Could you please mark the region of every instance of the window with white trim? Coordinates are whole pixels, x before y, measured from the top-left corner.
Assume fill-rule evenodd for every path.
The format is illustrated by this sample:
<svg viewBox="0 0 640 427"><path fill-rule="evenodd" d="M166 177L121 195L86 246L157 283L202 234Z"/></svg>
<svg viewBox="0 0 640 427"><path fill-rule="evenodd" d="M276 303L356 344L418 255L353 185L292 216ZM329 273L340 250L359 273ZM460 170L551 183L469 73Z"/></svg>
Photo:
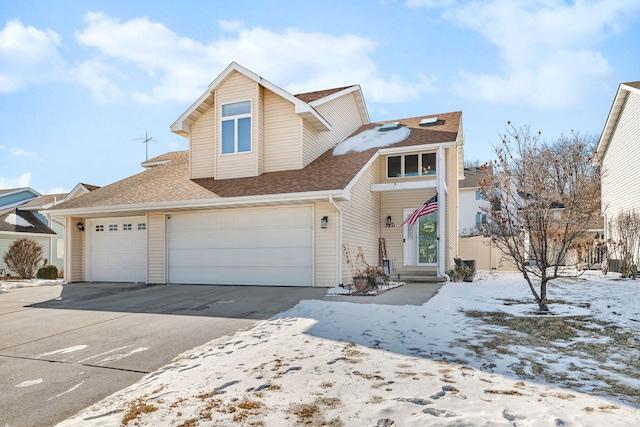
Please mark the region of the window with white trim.
<svg viewBox="0 0 640 427"><path fill-rule="evenodd" d="M109 231L118 231L118 225L116 224L110 224L109 227Z"/></svg>
<svg viewBox="0 0 640 427"><path fill-rule="evenodd" d="M132 229L132 224L123 224L123 231L131 231Z"/></svg>
<svg viewBox="0 0 640 427"><path fill-rule="evenodd" d="M104 225L96 225L95 230L97 232L103 232L104 230Z"/></svg>
<svg viewBox="0 0 640 427"><path fill-rule="evenodd" d="M435 175L436 173L436 153L422 153L420 154L411 154L392 156L387 156L387 178L396 178L411 177Z"/></svg>
<svg viewBox="0 0 640 427"><path fill-rule="evenodd" d="M146 230L146 223L139 223L137 224L137 228L139 231L143 231Z"/></svg>
<svg viewBox="0 0 640 427"><path fill-rule="evenodd" d="M251 101L240 102L221 105L221 154L230 154L248 152L252 151L251 118Z"/></svg>

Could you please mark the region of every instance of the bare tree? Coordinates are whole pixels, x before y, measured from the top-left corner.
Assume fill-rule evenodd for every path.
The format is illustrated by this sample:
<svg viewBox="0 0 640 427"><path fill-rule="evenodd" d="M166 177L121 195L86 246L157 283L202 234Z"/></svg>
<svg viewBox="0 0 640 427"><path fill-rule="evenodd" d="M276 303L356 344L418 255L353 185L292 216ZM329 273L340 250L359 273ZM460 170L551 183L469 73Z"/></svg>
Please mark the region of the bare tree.
<svg viewBox="0 0 640 427"><path fill-rule="evenodd" d="M633 277L635 280L637 273L637 261L640 257L640 215L634 210L629 211L623 211L619 213L613 222L613 239L608 242L615 257L619 259L619 265L621 277Z"/></svg>
<svg viewBox="0 0 640 427"><path fill-rule="evenodd" d="M39 264L43 261L42 255L43 251L42 246L32 239L23 238L15 241L8 248L3 257L4 262L8 268L18 274L19 278L29 279L34 277Z"/></svg>
<svg viewBox="0 0 640 427"><path fill-rule="evenodd" d="M589 137L583 137L577 132L562 136L553 143L542 142L540 132L532 133L529 125L518 129L509 123L500 145L495 148L497 159L491 165L493 173L488 173L482 183L491 206L484 210L487 220L482 226L484 233L493 237L497 245L503 253L511 258L527 282L541 313L549 312L547 301L547 285L549 281L564 276L563 265L569 251L590 238L586 232L600 212L599 179L598 171L591 166L591 157L594 145Z"/></svg>

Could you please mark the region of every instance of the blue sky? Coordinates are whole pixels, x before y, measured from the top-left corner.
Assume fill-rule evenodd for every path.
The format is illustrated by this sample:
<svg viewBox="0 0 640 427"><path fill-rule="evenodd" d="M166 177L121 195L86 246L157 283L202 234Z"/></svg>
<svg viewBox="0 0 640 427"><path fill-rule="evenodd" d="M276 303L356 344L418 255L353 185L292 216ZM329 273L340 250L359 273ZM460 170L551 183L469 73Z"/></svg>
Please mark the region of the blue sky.
<svg viewBox="0 0 640 427"><path fill-rule="evenodd" d="M187 148L187 140L170 132L169 127L204 91L209 83L233 60L293 94L360 83L373 121L457 111L463 111L466 159L488 161L507 121L520 125L529 124L550 140L573 130L600 135L619 83L640 80L640 3L636 0L503 0L469 1L454 0L316 1L154 1L0 0L0 188L29 186L42 193L69 191L79 182L103 186L141 171L140 163L145 160L145 146L140 140L147 133L155 140L149 144L149 157Z"/></svg>

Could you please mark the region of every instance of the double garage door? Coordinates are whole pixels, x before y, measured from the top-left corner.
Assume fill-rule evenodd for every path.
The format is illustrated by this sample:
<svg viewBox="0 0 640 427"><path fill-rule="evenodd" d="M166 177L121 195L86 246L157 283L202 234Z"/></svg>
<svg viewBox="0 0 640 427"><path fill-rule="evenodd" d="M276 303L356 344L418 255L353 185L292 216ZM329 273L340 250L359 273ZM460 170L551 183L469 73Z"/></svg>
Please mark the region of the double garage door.
<svg viewBox="0 0 640 427"><path fill-rule="evenodd" d="M312 286L312 207L289 207L172 214L167 219L169 279L170 283L293 286Z"/></svg>
<svg viewBox="0 0 640 427"><path fill-rule="evenodd" d="M166 220L166 262L169 283L289 286L313 286L313 242L312 207L287 207L169 214ZM128 217L123 218L89 221L88 279L92 281L142 282L146 280L147 246L147 226L145 217Z"/></svg>

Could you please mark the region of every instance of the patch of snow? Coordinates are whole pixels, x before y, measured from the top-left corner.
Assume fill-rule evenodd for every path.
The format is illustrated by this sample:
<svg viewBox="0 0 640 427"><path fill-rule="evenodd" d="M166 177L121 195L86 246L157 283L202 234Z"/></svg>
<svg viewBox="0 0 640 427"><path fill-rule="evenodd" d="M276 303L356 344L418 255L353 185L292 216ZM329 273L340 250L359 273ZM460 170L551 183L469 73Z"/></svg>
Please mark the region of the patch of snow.
<svg viewBox="0 0 640 427"><path fill-rule="evenodd" d="M82 382L59 394L49 398L46 400L49 401L55 399L69 393L74 391L82 385L86 381L82 381Z"/></svg>
<svg viewBox="0 0 640 427"><path fill-rule="evenodd" d="M23 227L33 227L35 226L23 218L18 216L14 213L11 213L5 218L5 222L11 225Z"/></svg>
<svg viewBox="0 0 640 427"><path fill-rule="evenodd" d="M36 355L36 359L43 358L41 357L48 356L58 354L65 354L81 350L87 348L87 345L76 345L78 346L74 346L57 350L51 352L43 353L37 356Z"/></svg>
<svg viewBox="0 0 640 427"><path fill-rule="evenodd" d="M33 287L44 286L51 286L62 285L66 283L63 279L50 280L44 279L25 279L13 280L9 279L0 281L0 294L7 292L12 289L16 289Z"/></svg>
<svg viewBox="0 0 640 427"><path fill-rule="evenodd" d="M139 399L156 409L136 417L136 426L188 425L213 415L216 425L235 425L234 416L248 425L278 426L299 424L372 426L409 425L546 425L625 426L640 418L640 401L632 395L618 395L610 385L626 386L629 393L640 388L638 367L625 362L638 360L640 353L634 338L640 335L640 282L589 272L581 278L553 281L548 291L556 319L566 316L594 326L605 321L630 341L606 357L572 349L583 344L599 345L606 353L613 344L601 337L598 329L580 329L578 335L566 342L548 341L546 346L526 345L505 339L501 350L482 344L506 331L519 338L527 335L464 314L475 311L525 317L537 307L522 276L510 273L480 272L472 283L448 283L424 306L398 306L307 300L249 330L223 337L181 354L170 364L144 377L137 383L89 407L58 426L96 427L121 424L123 416ZM543 369L552 383L539 373Z"/></svg>
<svg viewBox="0 0 640 427"><path fill-rule="evenodd" d="M25 381L21 383L16 385L15 387L27 387L43 383L43 379L42 378L35 380Z"/></svg>
<svg viewBox="0 0 640 427"><path fill-rule="evenodd" d="M410 135L411 131L408 127L403 126L393 130L379 132L380 126L367 130L348 138L337 144L333 151L334 156L346 154L351 151L361 152L373 148L381 148L403 141Z"/></svg>

